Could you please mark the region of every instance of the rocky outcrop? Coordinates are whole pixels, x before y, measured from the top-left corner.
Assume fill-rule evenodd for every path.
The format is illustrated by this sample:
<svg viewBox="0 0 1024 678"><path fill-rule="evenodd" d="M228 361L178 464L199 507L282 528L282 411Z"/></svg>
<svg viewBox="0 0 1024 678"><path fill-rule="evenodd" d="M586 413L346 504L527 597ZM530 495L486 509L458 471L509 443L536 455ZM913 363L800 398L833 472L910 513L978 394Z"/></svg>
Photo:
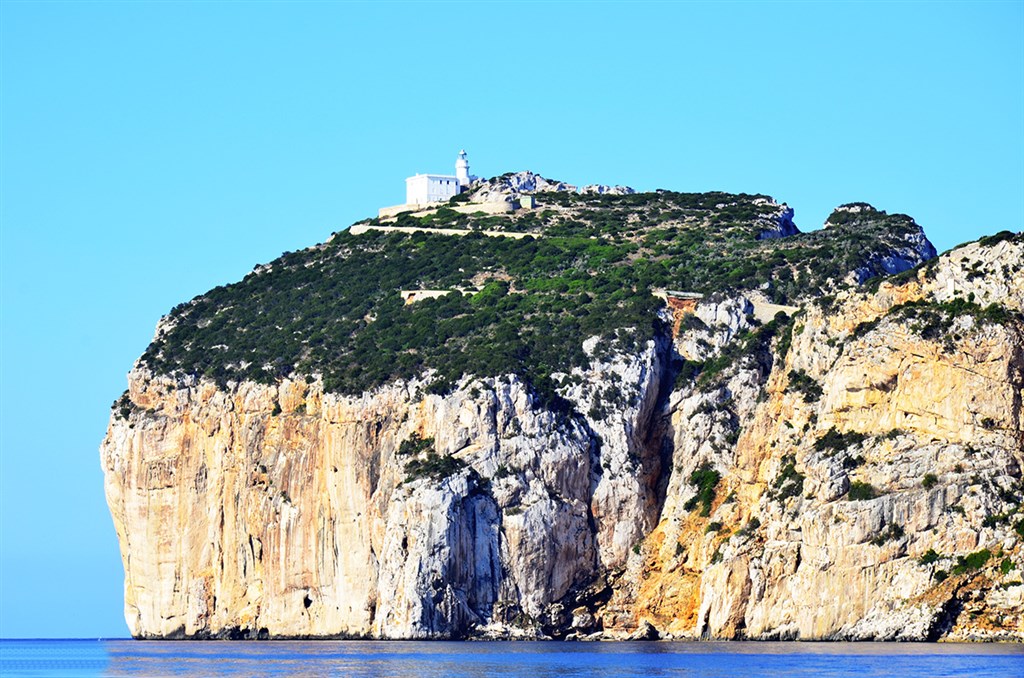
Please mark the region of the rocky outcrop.
<svg viewBox="0 0 1024 678"><path fill-rule="evenodd" d="M532 171L520 171L522 172L508 173L489 179L479 180L470 187L469 194L474 202L510 202L518 200L521 196L551 192L571 192L586 195L590 194L618 196L635 194L635 190L629 186L595 184L579 187L560 181L548 179Z"/></svg>
<svg viewBox="0 0 1024 678"><path fill-rule="evenodd" d="M510 202L516 200L522 195L528 195L549 192L576 192L578 187L560 181L547 179L531 170L512 173L507 173L491 179L479 180L470 187L469 192L471 199L476 202Z"/></svg>
<svg viewBox="0 0 1024 678"><path fill-rule="evenodd" d="M901 237L894 242L890 242L884 250L874 252L865 265L856 268L849 274L849 281L859 284L881 272L887 274L901 273L937 256L936 250L919 225L907 215L889 215L866 203L851 203L837 207L823 225L826 230L837 226L850 225L856 228L867 227L879 222L888 222L899 225Z"/></svg>
<svg viewBox="0 0 1024 678"><path fill-rule="evenodd" d="M793 220L794 210L786 204L779 204L769 199L761 198L755 200L755 204L767 205L776 209L775 213L767 218L762 219L762 231L756 236L759 240L788 237L800 232Z"/></svg>
<svg viewBox="0 0 1024 678"><path fill-rule="evenodd" d="M676 329L634 346L628 335L584 340L588 365L551 376L558 393L543 397L514 376L463 380L447 395L429 394L425 380L391 384L354 398L325 394L318 376L219 387L199 378L174 379L135 367L126 396L116 403L101 451L107 496L125 563L126 619L137 637L369 637L392 638L525 637L587 638L1024 639L1022 465L1024 461L1024 327L1016 314L1024 303L1024 245L1019 237L964 247L872 291L853 290L767 323L758 322L750 301L740 297L702 299Z"/></svg>
<svg viewBox="0 0 1024 678"><path fill-rule="evenodd" d="M946 302L959 297L970 300L982 306L997 303L1019 312L1024 311L1024 259L1021 255L1020 238L1006 237L1011 234L1003 233L1004 237L994 236L987 242L973 243L956 249L933 262L930 272L923 282L924 293L940 301Z"/></svg>
<svg viewBox="0 0 1024 678"><path fill-rule="evenodd" d="M637 193L634 189L628 186L616 185L612 186L599 184L591 184L579 188L579 193L584 194L611 195L631 195Z"/></svg>
<svg viewBox="0 0 1024 678"><path fill-rule="evenodd" d="M744 363L714 392L681 393L672 408L676 465L660 524L648 540L645 561L638 571L637 615L672 634L695 637L863 639L1021 638L1024 627L1018 596L1024 516L1021 512L1021 398L1024 385L1024 346L1020 322L992 323L971 315L943 316L944 331L921 337L922 320L886 314L899 304L943 297L950 272L1003 261L1007 274L960 291L987 302L1004 299L1007 307L1020 308L1023 254L1019 241L989 248L972 245L939 260L930 276L922 274L899 286L883 283L877 294L842 294L833 310L811 305L795 319L792 349L767 371L762 360ZM723 476L713 506L704 519L696 519L686 502L697 490L688 480L702 464L712 464ZM959 615L966 600L976 601L972 615ZM998 297L984 290L1007 292L1014 298ZM677 341L685 350L694 336Z"/></svg>

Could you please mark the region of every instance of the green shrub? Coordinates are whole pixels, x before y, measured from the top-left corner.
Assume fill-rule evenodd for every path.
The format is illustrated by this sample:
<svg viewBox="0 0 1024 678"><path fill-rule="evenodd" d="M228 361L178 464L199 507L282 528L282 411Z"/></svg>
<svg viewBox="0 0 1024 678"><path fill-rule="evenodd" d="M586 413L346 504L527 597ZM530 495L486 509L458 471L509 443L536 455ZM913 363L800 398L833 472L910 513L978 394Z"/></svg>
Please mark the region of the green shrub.
<svg viewBox="0 0 1024 678"><path fill-rule="evenodd" d="M880 323L884 316L871 320L862 322L855 326L847 340L854 340L864 336L876 328Z"/></svg>
<svg viewBox="0 0 1024 678"><path fill-rule="evenodd" d="M787 331L790 323L786 314L777 314L775 319L759 327L741 334L723 348L720 354L707 360L702 364L696 382L698 387L707 389L720 383L724 377L731 373L731 368L743 361L758 360L766 360L771 343L776 336Z"/></svg>
<svg viewBox="0 0 1024 678"><path fill-rule="evenodd" d="M934 580L938 583L940 583L944 581L948 578L949 574L944 570L936 570L932 576Z"/></svg>
<svg viewBox="0 0 1024 678"><path fill-rule="evenodd" d="M790 350L795 332L793 323L789 322L779 333L776 345L776 351L780 360L784 361ZM780 320L777 313L776 320Z"/></svg>
<svg viewBox="0 0 1024 678"><path fill-rule="evenodd" d="M1005 557L1000 564L1000 570L1001 574L1005 576L1012 570L1016 568L1015 564L1009 557Z"/></svg>
<svg viewBox="0 0 1024 678"><path fill-rule="evenodd" d="M721 531L723 527L722 522L714 521L709 523L705 529L705 534L714 532L716 533Z"/></svg>
<svg viewBox="0 0 1024 678"><path fill-rule="evenodd" d="M982 526L988 528L994 527L997 525L1008 521L1010 517L1010 513L999 513L1001 514L987 515L982 519Z"/></svg>
<svg viewBox="0 0 1024 678"><path fill-rule="evenodd" d="M1021 234L1007 230L1003 230L990 236L986 236L979 239L978 242L981 246L990 247L1007 240L1021 239Z"/></svg>
<svg viewBox="0 0 1024 678"><path fill-rule="evenodd" d="M820 399L823 394L823 390L819 384L802 370L791 370L788 375L789 381L789 389L801 395L805 402L811 403L816 402Z"/></svg>
<svg viewBox="0 0 1024 678"><path fill-rule="evenodd" d="M696 486L698 493L685 504L686 510L694 510L699 504L701 508L699 515L703 517L709 516L715 496L715 489L720 479L720 474L708 463L706 462L692 472L689 479L690 484Z"/></svg>
<svg viewBox="0 0 1024 678"><path fill-rule="evenodd" d="M699 375L704 363L684 359L675 363L676 372L674 380L673 390L678 390L684 386L694 381Z"/></svg>
<svg viewBox="0 0 1024 678"><path fill-rule="evenodd" d="M881 546L891 540L895 540L903 537L905 533L903 528L901 526L894 524L890 524L887 528L871 539L871 543L876 546Z"/></svg>
<svg viewBox="0 0 1024 678"><path fill-rule="evenodd" d="M761 524L760 520L756 517L751 517L746 524L738 533L740 536L750 536L760 528Z"/></svg>
<svg viewBox="0 0 1024 678"><path fill-rule="evenodd" d="M126 390L118 399L114 401L111 407L120 418L126 420L129 418L135 406L131 399L128 391Z"/></svg>
<svg viewBox="0 0 1024 678"><path fill-rule="evenodd" d="M844 433L840 433L835 427L831 427L823 436L815 441L814 446L814 450L834 453L862 443L867 437L866 435L855 431L851 431Z"/></svg>
<svg viewBox="0 0 1024 678"><path fill-rule="evenodd" d="M942 556L932 549L929 549L926 553L921 556L918 561L920 565L928 565L932 564L936 562L942 558Z"/></svg>
<svg viewBox="0 0 1024 678"><path fill-rule="evenodd" d="M421 438L420 434L413 432L410 437L402 442L397 451L398 455L403 456L417 456L425 451L432 450L435 442L433 438Z"/></svg>
<svg viewBox="0 0 1024 678"><path fill-rule="evenodd" d="M874 498L878 495L875 489L870 483L859 481L853 481L850 485L848 496L848 500L869 500Z"/></svg>
<svg viewBox="0 0 1024 678"><path fill-rule="evenodd" d="M965 556L957 556L957 562L951 572L954 576L979 569L984 566L991 557L991 552L987 549L983 549Z"/></svg>
<svg viewBox="0 0 1024 678"><path fill-rule="evenodd" d="M785 455L782 460L782 467L772 486L771 495L774 498L783 501L791 497L798 496L802 493L805 475L797 471L795 457L791 455Z"/></svg>
<svg viewBox="0 0 1024 678"><path fill-rule="evenodd" d="M964 316L970 316L980 323L1002 325L1015 319L1020 319L1021 315L998 304L991 304L983 308L972 301L956 298L944 302L938 302L923 300L916 300L892 307L888 312L886 317L898 318L912 330L924 339L933 340L942 340L947 348L955 348L955 343L948 335L955 319Z"/></svg>
<svg viewBox="0 0 1024 678"><path fill-rule="evenodd" d="M854 456L845 457L842 462L843 468L848 470L856 468L863 465L866 461L862 455L858 455Z"/></svg>
<svg viewBox="0 0 1024 678"><path fill-rule="evenodd" d="M438 481L443 480L453 475L466 466L465 462L450 455L439 455L432 449L427 452L426 458L413 459L405 464L406 482L411 482L423 478L428 478Z"/></svg>
<svg viewBox="0 0 1024 678"><path fill-rule="evenodd" d="M926 489L930 489L936 485L938 481L937 475L930 473L926 473L922 480L922 486Z"/></svg>

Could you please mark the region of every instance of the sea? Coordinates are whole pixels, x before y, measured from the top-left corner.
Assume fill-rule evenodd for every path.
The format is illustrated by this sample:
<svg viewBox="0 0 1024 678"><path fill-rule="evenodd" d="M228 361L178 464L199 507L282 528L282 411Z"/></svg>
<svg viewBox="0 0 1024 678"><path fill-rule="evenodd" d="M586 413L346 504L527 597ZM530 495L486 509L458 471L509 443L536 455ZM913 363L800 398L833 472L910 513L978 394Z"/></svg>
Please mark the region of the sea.
<svg viewBox="0 0 1024 678"><path fill-rule="evenodd" d="M830 677L834 676L967 677L971 678L1010 677L1024 678L1024 644L831 643L793 642L555 642L327 641L140 641L121 639L0 640L0 677L170 676L329 676L434 678L492 676L528 678L631 676L650 678L665 676L753 678L763 676Z"/></svg>

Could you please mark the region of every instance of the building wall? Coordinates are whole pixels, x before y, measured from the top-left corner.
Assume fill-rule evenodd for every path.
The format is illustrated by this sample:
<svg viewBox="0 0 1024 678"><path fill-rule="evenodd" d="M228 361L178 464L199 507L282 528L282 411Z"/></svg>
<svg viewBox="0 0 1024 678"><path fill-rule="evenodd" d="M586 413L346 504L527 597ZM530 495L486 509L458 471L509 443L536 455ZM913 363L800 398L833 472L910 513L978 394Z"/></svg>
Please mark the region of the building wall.
<svg viewBox="0 0 1024 678"><path fill-rule="evenodd" d="M486 230L478 231L466 229L452 229L421 227L389 226L366 224L354 224L349 229L349 234L358 235L373 231L410 233L423 232L434 234L461 236L477 233L492 237L504 237L518 239L529 237L543 237L543 234L519 232Z"/></svg>
<svg viewBox="0 0 1024 678"><path fill-rule="evenodd" d="M425 204L435 202L445 201L458 194L461 188L458 178L454 176L419 174L406 179L407 187L407 204Z"/></svg>
<svg viewBox="0 0 1024 678"><path fill-rule="evenodd" d="M453 290L400 290L400 294L406 306L422 300L442 297L450 294Z"/></svg>

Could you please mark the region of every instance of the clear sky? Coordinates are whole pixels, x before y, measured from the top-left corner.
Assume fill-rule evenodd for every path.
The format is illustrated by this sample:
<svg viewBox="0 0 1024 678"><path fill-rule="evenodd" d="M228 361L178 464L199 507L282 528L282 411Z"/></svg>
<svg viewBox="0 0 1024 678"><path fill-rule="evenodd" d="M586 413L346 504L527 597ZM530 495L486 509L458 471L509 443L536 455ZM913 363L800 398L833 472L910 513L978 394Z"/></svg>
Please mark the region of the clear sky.
<svg viewBox="0 0 1024 678"><path fill-rule="evenodd" d="M859 200L916 217L939 249L1024 223L1024 6L1023 2L789 3L583 3L13 2L0 1L0 563L0 637L123 636L122 568L104 497L98 451L112 402L126 386L126 372L148 343L157 319L171 307L216 285L238 280L257 263L321 241L332 232L404 199L404 177L415 172L450 173L459 148L466 147L475 175L527 169L573 183L624 183L640 189L766 193L793 206L801 229L816 229L837 204Z"/></svg>

